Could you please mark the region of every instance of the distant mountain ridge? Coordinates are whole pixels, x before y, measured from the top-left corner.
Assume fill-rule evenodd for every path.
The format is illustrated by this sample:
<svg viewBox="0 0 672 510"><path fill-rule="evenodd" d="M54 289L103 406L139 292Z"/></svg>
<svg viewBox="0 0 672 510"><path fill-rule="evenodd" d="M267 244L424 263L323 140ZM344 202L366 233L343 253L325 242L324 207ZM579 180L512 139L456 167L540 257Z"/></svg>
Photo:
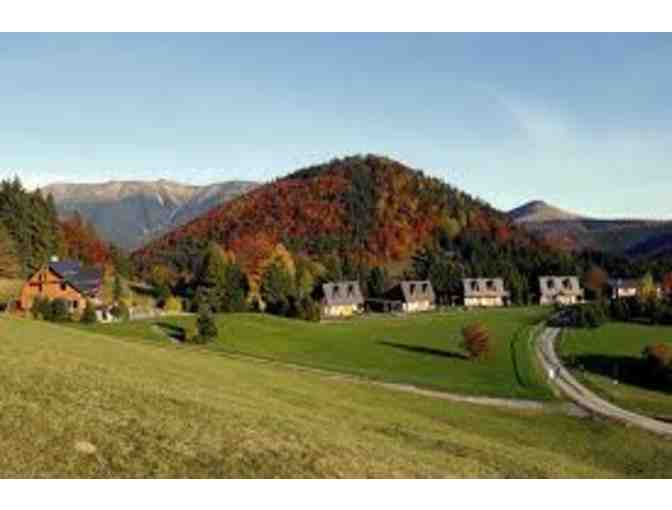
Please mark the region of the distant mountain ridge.
<svg viewBox="0 0 672 510"><path fill-rule="evenodd" d="M672 251L672 221L631 219L597 219L567 211L536 199L508 212L509 217L514 223L523 227L533 235L555 245L572 251L589 250L603 251L608 253L631 256L657 256Z"/></svg>
<svg viewBox="0 0 672 510"><path fill-rule="evenodd" d="M50 184L41 189L44 194L52 194L58 211L61 216L67 216L78 212L95 227L102 238L127 250L133 250L205 213L210 209L255 188L257 183L245 181L231 181L202 186L188 185L163 179L155 181L111 181L97 184L63 183Z"/></svg>

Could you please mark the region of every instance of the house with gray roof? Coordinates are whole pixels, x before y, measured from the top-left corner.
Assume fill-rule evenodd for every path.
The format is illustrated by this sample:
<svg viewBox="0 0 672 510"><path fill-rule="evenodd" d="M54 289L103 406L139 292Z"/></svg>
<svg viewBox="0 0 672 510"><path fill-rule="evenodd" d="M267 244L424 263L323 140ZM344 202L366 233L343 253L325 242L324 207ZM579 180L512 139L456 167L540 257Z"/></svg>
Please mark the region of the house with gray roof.
<svg viewBox="0 0 672 510"><path fill-rule="evenodd" d="M504 282L502 278L468 278L463 280L464 306L469 307L501 307L509 304L510 294L504 287Z"/></svg>
<svg viewBox="0 0 672 510"><path fill-rule="evenodd" d="M322 295L320 300L321 314L324 317L347 317L359 313L363 310L364 300L358 281L341 281L339 282L329 282L322 285L321 290Z"/></svg>
<svg viewBox="0 0 672 510"><path fill-rule="evenodd" d="M577 276L543 276L539 278L540 292L540 305L558 304L569 305L583 302L584 298L584 290L582 289Z"/></svg>
<svg viewBox="0 0 672 510"><path fill-rule="evenodd" d="M401 302L401 311L408 312L428 311L434 309L436 298L431 282L428 280L413 280L411 281L402 281L390 289L386 294L386 299Z"/></svg>
<svg viewBox="0 0 672 510"><path fill-rule="evenodd" d="M19 302L22 310L30 310L35 299L39 298L58 299L62 299L66 301L72 311L82 310L87 300L97 301L103 282L103 270L96 268L84 268L78 261L68 260L61 261L54 259L40 269L27 280L23 286Z"/></svg>

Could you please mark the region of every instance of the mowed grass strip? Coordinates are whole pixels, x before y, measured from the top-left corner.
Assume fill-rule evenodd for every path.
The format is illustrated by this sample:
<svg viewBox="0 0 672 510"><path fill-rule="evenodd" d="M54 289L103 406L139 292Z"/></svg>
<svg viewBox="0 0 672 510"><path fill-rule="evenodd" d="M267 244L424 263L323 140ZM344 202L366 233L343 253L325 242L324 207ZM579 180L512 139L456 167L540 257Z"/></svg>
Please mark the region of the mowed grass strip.
<svg viewBox="0 0 672 510"><path fill-rule="evenodd" d="M669 476L672 468L672 444L646 434L610 424L534 412L517 412L457 404L279 367L226 359L201 350L122 340L37 321L0 319L0 453L0 476L129 477L573 477Z"/></svg>
<svg viewBox="0 0 672 510"><path fill-rule="evenodd" d="M668 417L672 419L672 387L664 387L654 384L641 377L642 361L641 353L646 346L657 343L672 343L672 327L616 322L612 322L594 330L565 330L560 345L560 352L565 360L582 379L585 383L602 396L622 407L648 415Z"/></svg>
<svg viewBox="0 0 672 510"><path fill-rule="evenodd" d="M513 308L496 310L455 311L394 317L389 315L371 316L327 323L312 323L260 314L230 314L218 316L219 339L212 348L369 377L394 382L413 384L462 394L542 400L554 398L537 366L530 342L530 332L546 315L548 311L540 308ZM93 330L110 335L165 341L169 328L194 327L195 317L176 317L159 320L95 326ZM465 325L477 321L484 323L492 334L493 354L490 359L481 362L467 361L460 345L462 339L461 330Z"/></svg>

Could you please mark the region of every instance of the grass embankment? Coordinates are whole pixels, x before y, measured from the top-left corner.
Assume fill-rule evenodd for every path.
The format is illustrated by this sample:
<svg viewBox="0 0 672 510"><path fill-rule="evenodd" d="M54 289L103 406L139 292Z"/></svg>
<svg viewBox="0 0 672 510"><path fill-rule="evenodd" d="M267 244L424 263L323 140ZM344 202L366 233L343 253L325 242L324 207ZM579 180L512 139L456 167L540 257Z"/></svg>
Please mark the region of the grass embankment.
<svg viewBox="0 0 672 510"><path fill-rule="evenodd" d="M548 311L537 308L495 310L456 311L399 317L375 316L320 324L286 319L260 314L232 314L218 316L219 339L211 348L364 376L388 381L414 384L464 394L533 399L552 399L553 395L546 385L533 355L530 339L532 329ZM194 324L194 317L177 317L158 320L95 326L96 331L117 336L161 340L168 334L178 335L182 328ZM491 359L480 363L467 360L460 346L462 326L478 320L489 328L495 348Z"/></svg>
<svg viewBox="0 0 672 510"><path fill-rule="evenodd" d="M641 477L668 476L672 469L672 444L636 430L558 415L474 407L341 380L278 366L228 359L210 351L156 343L123 340L42 322L0 318L0 476L118 476L225 477L490 476Z"/></svg>
<svg viewBox="0 0 672 510"><path fill-rule="evenodd" d="M643 372L642 351L647 345L666 342L672 344L672 327L653 326L627 323L613 322L594 330L568 330L564 332L560 347L560 352L564 359L590 388L621 407L648 415L672 417L672 389L651 382Z"/></svg>

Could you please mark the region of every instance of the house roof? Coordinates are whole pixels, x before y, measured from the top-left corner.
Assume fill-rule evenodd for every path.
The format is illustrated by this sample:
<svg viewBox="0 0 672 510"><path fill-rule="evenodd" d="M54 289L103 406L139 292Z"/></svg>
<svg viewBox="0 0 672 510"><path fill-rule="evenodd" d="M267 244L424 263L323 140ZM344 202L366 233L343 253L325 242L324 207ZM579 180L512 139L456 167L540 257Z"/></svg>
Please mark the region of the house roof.
<svg viewBox="0 0 672 510"><path fill-rule="evenodd" d="M504 283L502 278L471 278L463 280L464 297L509 297L509 292L505 290Z"/></svg>
<svg viewBox="0 0 672 510"><path fill-rule="evenodd" d="M103 270L96 268L83 268L80 262L72 260L63 260L65 261L50 262L48 268L60 276L82 294L89 295L95 294L102 284L103 280Z"/></svg>
<svg viewBox="0 0 672 510"><path fill-rule="evenodd" d="M584 292L580 285L578 277L574 276L543 276L539 278L541 294L545 296L558 296L556 295L578 296L583 295Z"/></svg>
<svg viewBox="0 0 672 510"><path fill-rule="evenodd" d="M340 282L329 282L322 285L322 290L323 294L322 298L322 302L328 306L351 305L360 305L364 303L363 297L358 281L342 281Z"/></svg>
<svg viewBox="0 0 672 510"><path fill-rule="evenodd" d="M611 288L618 289L631 289L639 287L640 281L639 279L631 278L615 278L608 280L608 284Z"/></svg>
<svg viewBox="0 0 672 510"><path fill-rule="evenodd" d="M429 301L434 303L435 299L435 295L430 280L409 280L407 281L402 281L393 287L386 293L386 297L389 299L399 300L408 303Z"/></svg>

